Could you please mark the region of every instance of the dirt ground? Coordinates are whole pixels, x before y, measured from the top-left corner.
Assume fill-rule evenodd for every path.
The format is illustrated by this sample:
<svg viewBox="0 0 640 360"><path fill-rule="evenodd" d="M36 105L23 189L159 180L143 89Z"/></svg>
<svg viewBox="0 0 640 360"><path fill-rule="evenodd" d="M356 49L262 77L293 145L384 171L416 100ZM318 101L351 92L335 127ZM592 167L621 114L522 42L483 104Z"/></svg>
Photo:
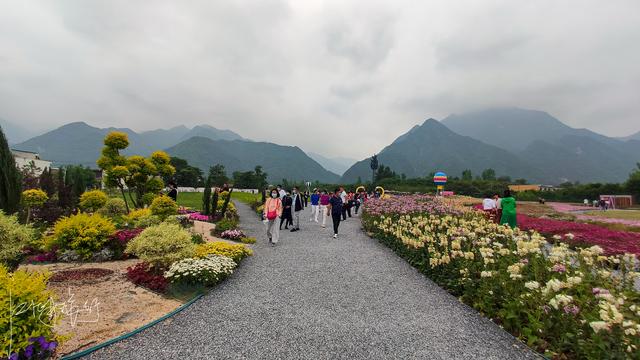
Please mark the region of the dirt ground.
<svg viewBox="0 0 640 360"><path fill-rule="evenodd" d="M59 263L43 265L25 265L21 268L36 270L47 269L55 274L65 270L74 270L92 268L113 270L113 273L93 280L66 280L59 282L50 281L48 288L54 291L57 296L56 303L58 311L63 314L60 322L55 328L55 333L69 337L58 349L58 356L62 356L100 343L131 331L168 313L181 305L180 301L167 298L143 288L136 286L125 278L126 268L135 264L140 260L127 260L110 262L77 264Z"/></svg>

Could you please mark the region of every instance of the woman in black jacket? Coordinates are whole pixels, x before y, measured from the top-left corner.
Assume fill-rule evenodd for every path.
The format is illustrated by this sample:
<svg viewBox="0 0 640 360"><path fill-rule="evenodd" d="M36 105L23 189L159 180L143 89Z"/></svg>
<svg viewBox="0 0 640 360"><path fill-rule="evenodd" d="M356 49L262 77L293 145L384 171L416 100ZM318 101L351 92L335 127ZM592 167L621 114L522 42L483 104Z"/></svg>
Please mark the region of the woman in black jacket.
<svg viewBox="0 0 640 360"><path fill-rule="evenodd" d="M281 219L280 228L281 230L282 228L283 221L285 224L285 229L289 229L288 228L289 225L293 225L292 208L292 206L293 202L289 192L287 192L285 196L282 199L282 201L283 211Z"/></svg>

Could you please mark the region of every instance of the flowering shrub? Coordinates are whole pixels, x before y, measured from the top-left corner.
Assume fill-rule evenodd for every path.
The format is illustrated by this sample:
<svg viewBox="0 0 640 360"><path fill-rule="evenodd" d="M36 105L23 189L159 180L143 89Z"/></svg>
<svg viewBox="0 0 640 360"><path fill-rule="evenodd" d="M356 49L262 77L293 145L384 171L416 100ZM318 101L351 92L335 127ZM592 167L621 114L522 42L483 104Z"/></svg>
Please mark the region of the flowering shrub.
<svg viewBox="0 0 640 360"><path fill-rule="evenodd" d="M145 229L139 228L132 229L126 229L118 230L115 234L110 237L109 246L114 252L114 258L119 259L127 258L127 254L125 252L127 245L130 241L141 233Z"/></svg>
<svg viewBox="0 0 640 360"><path fill-rule="evenodd" d="M421 210L405 211L402 215L378 210L372 214L366 205L363 220L364 227L439 284L485 315L495 320L530 346L552 357L585 358L625 358L637 354L640 343L640 296L633 284L640 276L638 272L638 259L632 254L604 257L602 248L597 246L572 251L567 244L561 243L552 246L537 232L510 228L494 224L475 212L443 212L439 205L428 206L420 205ZM397 204L402 198L391 200Z"/></svg>
<svg viewBox="0 0 640 360"><path fill-rule="evenodd" d="M29 344L23 351L18 352L14 352L10 355L8 360L30 359L31 360L47 359L51 358L54 354L58 344L56 341L47 341L44 336L40 336L35 338L28 338Z"/></svg>
<svg viewBox="0 0 640 360"><path fill-rule="evenodd" d="M563 240L573 244L598 245L604 249L605 253L610 254L616 254L631 253L640 255L640 233L610 230L600 226L585 223L542 218L531 217L523 214L518 214L518 224L521 229L528 230L534 230L546 235L561 235ZM571 237L562 236L568 233L572 234Z"/></svg>
<svg viewBox="0 0 640 360"><path fill-rule="evenodd" d="M210 221L210 216L201 214L200 212L196 212L188 214L190 220L195 221L201 221L206 222Z"/></svg>
<svg viewBox="0 0 640 360"><path fill-rule="evenodd" d="M26 356L25 352L37 352L45 349L55 350L56 345L43 342L39 348L40 340L31 338L42 336L45 340L54 338L53 328L60 318L54 308L55 304L51 300L54 294L46 288L49 277L49 273L34 272L19 270L11 274L4 266L0 265L0 315L0 342L0 356L6 356L8 350L12 349L15 355L11 354L16 360L19 355ZM17 311L18 307L32 306L25 311Z"/></svg>
<svg viewBox="0 0 640 360"><path fill-rule="evenodd" d="M174 263L164 275L169 281L190 284L202 284L208 286L213 286L233 273L233 271L237 265L233 260L227 257L218 255L208 255L207 257L194 259L194 258L185 259Z"/></svg>
<svg viewBox="0 0 640 360"><path fill-rule="evenodd" d="M144 287L157 292L164 293L167 289L168 283L164 276L158 274L153 271L148 264L144 262L141 262L132 267L128 267L126 275L129 280L136 285Z"/></svg>
<svg viewBox="0 0 640 360"><path fill-rule="evenodd" d="M246 257L253 255L253 251L243 244L231 244L221 241L217 241L213 242L210 242L196 246L195 257L202 258L212 255L219 255L228 257L232 259L237 263Z"/></svg>
<svg viewBox="0 0 640 360"><path fill-rule="evenodd" d="M90 212L94 212L106 205L109 199L106 193L100 190L91 190L83 193L80 198L80 208L84 210Z"/></svg>
<svg viewBox="0 0 640 360"><path fill-rule="evenodd" d="M73 250L84 259L90 258L93 253L102 249L111 235L115 233L115 227L111 221L98 214L91 215L84 213L81 213L68 217L61 218L54 226L54 231L49 248L56 246L61 250Z"/></svg>
<svg viewBox="0 0 640 360"><path fill-rule="evenodd" d="M224 239L227 239L235 241L239 241L246 236L244 234L241 230L235 229L231 230L227 230L223 232L222 232L220 236Z"/></svg>
<svg viewBox="0 0 640 360"><path fill-rule="evenodd" d="M39 253L36 253L27 257L26 262L30 264L39 263L49 263L57 261L57 248L55 247L48 251Z"/></svg>
<svg viewBox="0 0 640 360"><path fill-rule="evenodd" d="M218 235L224 232L224 231L231 230L237 228L238 224L239 223L235 220L222 219L215 224L215 228L213 229L212 230L212 235Z"/></svg>
<svg viewBox="0 0 640 360"><path fill-rule="evenodd" d="M194 245L191 240L191 236L189 232L183 229L178 225L163 223L147 228L129 242L126 248L126 252L134 255L158 269L166 269L174 262L185 258L192 257L194 253Z"/></svg>
<svg viewBox="0 0 640 360"><path fill-rule="evenodd" d="M372 215L395 214L406 214L422 212L437 214L462 214L466 210L464 206L450 198L435 197L430 195L410 195L406 196L397 196L385 198L373 198L368 200L365 204L368 214Z"/></svg>

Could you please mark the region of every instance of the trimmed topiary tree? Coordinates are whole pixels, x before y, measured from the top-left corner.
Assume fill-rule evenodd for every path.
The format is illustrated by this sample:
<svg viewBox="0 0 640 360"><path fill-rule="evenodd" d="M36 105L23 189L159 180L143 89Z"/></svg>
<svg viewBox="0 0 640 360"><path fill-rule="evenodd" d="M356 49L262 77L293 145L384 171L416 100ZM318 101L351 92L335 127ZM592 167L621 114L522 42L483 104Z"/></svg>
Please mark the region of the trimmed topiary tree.
<svg viewBox="0 0 640 360"><path fill-rule="evenodd" d="M43 206L49 198L46 192L40 189L31 189L25 190L22 194L22 202L27 209L27 213L26 222L28 224L30 220L32 209L34 208Z"/></svg>
<svg viewBox="0 0 640 360"><path fill-rule="evenodd" d="M8 143L2 128L0 128L0 207L6 214L13 214L19 209L21 190L21 176L19 170L17 169L13 155L10 150Z"/></svg>

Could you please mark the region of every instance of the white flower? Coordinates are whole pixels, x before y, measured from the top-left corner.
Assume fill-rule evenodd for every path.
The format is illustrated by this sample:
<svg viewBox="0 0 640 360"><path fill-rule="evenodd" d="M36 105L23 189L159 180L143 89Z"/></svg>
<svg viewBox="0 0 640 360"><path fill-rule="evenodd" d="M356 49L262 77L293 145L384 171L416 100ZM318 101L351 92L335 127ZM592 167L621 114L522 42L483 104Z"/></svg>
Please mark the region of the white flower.
<svg viewBox="0 0 640 360"><path fill-rule="evenodd" d="M526 282L524 286L528 289L532 290L537 289L540 287L539 283L536 281L528 281L530 282Z"/></svg>

